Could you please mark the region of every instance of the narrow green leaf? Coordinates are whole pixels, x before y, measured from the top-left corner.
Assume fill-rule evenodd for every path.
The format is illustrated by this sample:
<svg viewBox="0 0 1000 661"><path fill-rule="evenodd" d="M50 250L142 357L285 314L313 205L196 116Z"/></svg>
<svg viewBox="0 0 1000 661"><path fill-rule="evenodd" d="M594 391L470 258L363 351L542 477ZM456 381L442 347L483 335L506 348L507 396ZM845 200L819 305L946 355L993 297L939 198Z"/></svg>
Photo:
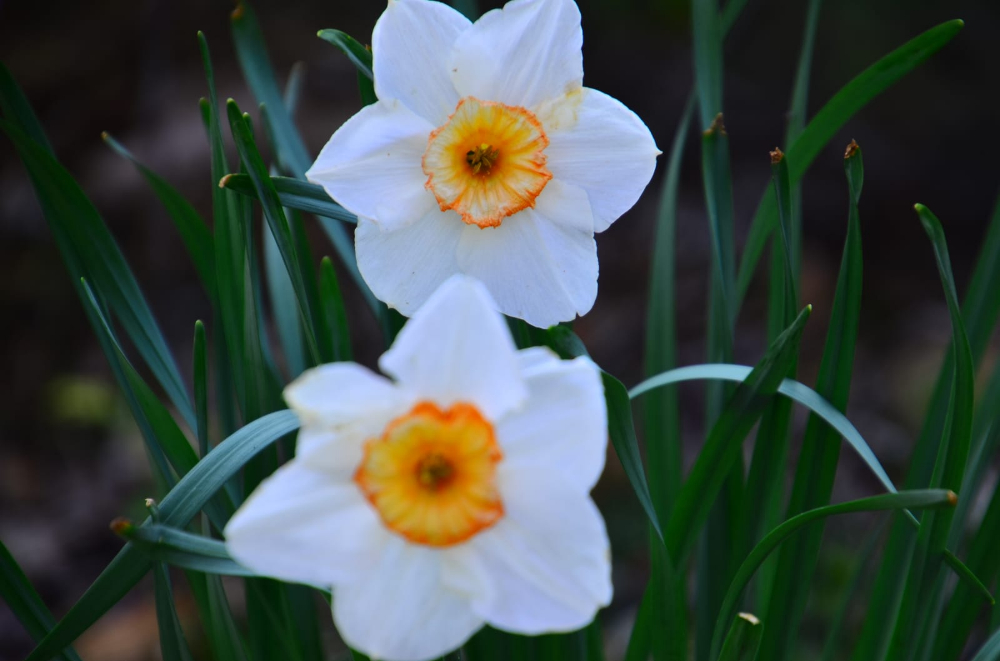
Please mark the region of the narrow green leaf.
<svg viewBox="0 0 1000 661"><path fill-rule="evenodd" d="M41 124L38 120L29 102L5 65L0 61L0 112L9 121L20 128L29 138L35 142L46 152L55 157L55 152Z"/></svg>
<svg viewBox="0 0 1000 661"><path fill-rule="evenodd" d="M321 263L320 286L320 295L322 311L333 337L333 361L351 361L352 355L349 326L347 320L347 315L334 268L332 262L328 257L324 257Z"/></svg>
<svg viewBox="0 0 1000 661"><path fill-rule="evenodd" d="M223 586L221 577L187 570L186 575L194 595L212 654L214 661L246 661L246 655Z"/></svg>
<svg viewBox="0 0 1000 661"><path fill-rule="evenodd" d="M177 484L160 502L159 511L163 524L175 527L183 527L208 503L209 499L253 457L278 439L300 427L296 414L286 410L269 414L243 427L218 445L190 471ZM39 644L26 661L41 661L51 658L68 645L124 596L145 574L152 564L146 555L129 543L122 550L87 590L81 598Z"/></svg>
<svg viewBox="0 0 1000 661"><path fill-rule="evenodd" d="M339 49L366 78L373 81L372 56L371 51L352 37L341 31L334 29L323 29L318 32L317 36Z"/></svg>
<svg viewBox="0 0 1000 661"><path fill-rule="evenodd" d="M127 593L147 572L151 566L149 559L131 545L126 545L102 572L84 594L62 619L54 626L27 658L26 661L46 661L56 656L82 633L123 598Z"/></svg>
<svg viewBox="0 0 1000 661"><path fill-rule="evenodd" d="M790 324L798 301L795 282L797 277L796 269L793 263L793 246L792 227L793 223L792 194L788 171L788 159L778 150L772 153L772 179L777 203L781 244L782 250L779 251L784 268L783 277L784 304L783 325Z"/></svg>
<svg viewBox="0 0 1000 661"><path fill-rule="evenodd" d="M22 570L5 545L0 541L0 596L31 637L36 641L42 640L54 626L55 622L50 612ZM82 661L72 648L67 647L58 654L57 658L61 661ZM3 71L0 67L0 76Z"/></svg>
<svg viewBox="0 0 1000 661"><path fill-rule="evenodd" d="M146 523L142 525L135 525L125 519L118 519L111 524L113 530L147 555L158 564L163 563L205 573L255 577L255 573L240 565L231 557L222 541L190 533L180 529L158 523Z"/></svg>
<svg viewBox="0 0 1000 661"><path fill-rule="evenodd" d="M771 552L787 537L806 524L833 515L856 512L903 509L952 508L957 504L957 497L954 492L944 489L928 489L884 494L808 510L789 519L768 533L753 549L738 569L728 590L716 626L713 642L713 650L718 650L721 643L725 624L730 622L735 613L740 595L755 571Z"/></svg>
<svg viewBox="0 0 1000 661"><path fill-rule="evenodd" d="M196 417L196 426L195 430L199 449L199 454L202 458L207 454L210 448L208 436L208 373L207 358L206 335L203 323L199 319L195 324L195 330L193 346L193 387Z"/></svg>
<svg viewBox="0 0 1000 661"><path fill-rule="evenodd" d="M694 98L690 97L676 131L670 153L659 206L650 281L645 350L645 373L652 375L676 366L675 240L677 217L677 203L683 147L694 110ZM682 463L679 404L676 389L664 389L650 395L643 403L645 444L651 497L660 518L667 515L682 481ZM637 622L632 635L649 637L654 659L679 658L687 653L687 611L684 581L678 581L665 560L661 540L650 533L651 576L648 589L658 621L650 625L648 636L636 630L641 624Z"/></svg>
<svg viewBox="0 0 1000 661"><path fill-rule="evenodd" d="M955 357L955 368L950 401L945 428L946 432L939 445L930 486L960 489L971 440L972 422L974 407L974 387L975 369L955 286L943 230L938 219L925 206L917 204L915 209L931 241L952 322L953 336L952 350ZM889 644L888 659L899 660L910 657L916 649L917 635L929 626L928 622L941 597L942 579L940 568L953 512L940 514L929 513L922 520L899 609L895 615L893 633Z"/></svg>
<svg viewBox="0 0 1000 661"><path fill-rule="evenodd" d="M650 494L640 455L632 418L630 398L628 392L619 380L606 372L602 372L602 377L608 414L608 428L611 441L633 489L655 532L662 540L663 534Z"/></svg>
<svg viewBox="0 0 1000 661"><path fill-rule="evenodd" d="M357 224L357 217L349 212L331 199L322 187L315 184L288 177L272 176L271 180L278 195L281 206L306 212L351 224ZM246 175L231 173L221 178L219 185L224 188L256 199L258 196L252 180Z"/></svg>
<svg viewBox="0 0 1000 661"><path fill-rule="evenodd" d="M843 439L848 442L874 475L889 492L896 492L896 488L868 444L849 420L838 410L817 393L803 384L785 378L777 389L778 393L790 398L809 409L821 419L834 428ZM753 371L750 367L726 364L703 364L674 369L641 382L629 392L629 396L634 399L658 387L691 380L716 379L743 383Z"/></svg>
<svg viewBox="0 0 1000 661"><path fill-rule="evenodd" d="M231 14L231 23L234 46L242 72L258 103L267 106L271 133L274 137L277 155L283 169L301 178L312 162L286 107L265 47L262 33L254 12L247 2L240 1Z"/></svg>
<svg viewBox="0 0 1000 661"><path fill-rule="evenodd" d="M959 658L984 603L967 583L959 583L941 619L939 634L934 644L934 659L948 661ZM1000 488L995 488L990 502L982 519L976 527L974 535L969 545L967 558L970 571L990 584L1000 573L1000 555L996 551L996 540L1000 538ZM989 433L989 445L994 452L1000 443L1000 422L995 422ZM975 492L970 490L970 500Z"/></svg>
<svg viewBox="0 0 1000 661"><path fill-rule="evenodd" d="M812 308L807 306L798 316L793 324L771 345L763 358L738 386L726 404L718 421L712 428L698 457L678 495L667 522L664 538L670 558L674 566L681 566L693 543L694 533L701 527L730 467L738 458L743 440L781 384L789 365L795 358L802 330Z"/></svg>
<svg viewBox="0 0 1000 661"><path fill-rule="evenodd" d="M1000 201L998 201L987 239L983 245L963 308L974 362L981 362L988 338L992 335L998 310L994 288L1000 265ZM948 350L927 408L923 426L911 456L910 467L903 485L906 489L927 485L931 480L940 441L947 431L946 422L955 367L953 349ZM872 612L887 613L886 596L901 598L907 564L888 559L901 557L911 551L916 536L902 522L894 523L886 545L885 559L875 582ZM868 619L863 627L860 641L852 658L856 661L866 661L881 655L888 628ZM988 414L978 428L978 439L984 439L988 425L1000 401L1000 371L998 371L983 399L983 408ZM963 489L963 496L973 498L974 490ZM964 497L960 501L956 514L966 508ZM982 591L987 599L991 598L988 591ZM979 592L977 585L967 584Z"/></svg>
<svg viewBox="0 0 1000 661"><path fill-rule="evenodd" d="M341 50L356 67L359 91L363 105L370 105L378 101L374 88L374 84L372 64L372 54L370 50L348 35L338 30L327 29L318 31L318 36Z"/></svg>
<svg viewBox="0 0 1000 661"><path fill-rule="evenodd" d="M740 612L735 616L718 657L719 661L752 661L756 658L761 639L763 627L759 619L752 614Z"/></svg>
<svg viewBox="0 0 1000 661"><path fill-rule="evenodd" d="M784 481L774 479L775 474L784 474L788 453L790 420L792 403L787 397L774 398L761 415L739 514L735 522L736 531L733 535L735 547L732 557L738 557L748 551L764 532L771 529L781 521L783 504ZM774 280L769 301L769 341L774 341L780 332L792 323L798 305L791 245L792 206L787 161L779 148L771 153L772 180L779 202L780 235L772 241L773 264L772 276ZM765 613L770 589L774 576L774 560L761 569L756 612ZM785 377L794 378L797 370L797 359L789 363Z"/></svg>
<svg viewBox="0 0 1000 661"><path fill-rule="evenodd" d="M105 132L102 136L103 140L117 153L131 162L151 187L172 220L193 262L208 295L213 298L215 291L214 239L210 230L193 206L173 187L162 178L137 160L126 148Z"/></svg>
<svg viewBox="0 0 1000 661"><path fill-rule="evenodd" d="M855 596L864 592L863 587L871 572L869 567L882 530L886 522L884 519L877 527L869 533L865 542L855 554L853 571L840 598L840 603L827 628L826 639L820 661L833 661L844 656L840 651L844 644L845 639L849 637L845 629L849 614L853 613L855 605ZM782 545L782 554L790 545L794 538L787 543ZM812 526L808 529L816 528Z"/></svg>
<svg viewBox="0 0 1000 661"><path fill-rule="evenodd" d="M684 139L690 126L694 103L689 102L675 134L669 156L658 212L650 281L645 348L645 373L650 376L676 367L675 268L677 203ZM650 479L650 492L657 510L662 517L666 514L682 479L682 467L679 422L680 417L676 390L665 389L648 397L643 406L644 424Z"/></svg>
<svg viewBox="0 0 1000 661"><path fill-rule="evenodd" d="M846 410L852 374L859 319L862 288L862 251L858 205L863 182L863 163L861 149L852 142L844 162L849 194L847 231L824 351L816 383L816 391L841 412ZM781 548L776 564L783 569L773 576L770 600L764 613L775 621L784 623L782 627L765 628L760 651L762 657L779 661L787 657L805 608L812 576L815 570L823 528L821 524L805 529ZM840 440L836 430L826 425L818 415L809 415L786 517L829 503L840 452Z"/></svg>
<svg viewBox="0 0 1000 661"><path fill-rule="evenodd" d="M996 661L1000 660L1000 630L996 630L972 659L971 661Z"/></svg>
<svg viewBox="0 0 1000 661"><path fill-rule="evenodd" d="M53 156L16 126L8 121L0 120L0 127L12 141L30 176L42 209L74 283L85 277L107 304L187 424L194 426L194 413L177 366L132 273L114 240L97 211L73 178ZM82 289L77 287L82 303L85 295Z"/></svg>
<svg viewBox="0 0 1000 661"><path fill-rule="evenodd" d="M257 149L248 125L235 102L230 99L227 105L228 114L234 140L256 190L269 226L280 251L294 289L308 349L314 363L321 363L319 348L315 333L316 326L315 316L316 312L311 307L302 268L299 262L287 220L265 165Z"/></svg>
<svg viewBox="0 0 1000 661"><path fill-rule="evenodd" d="M809 89L810 73L822 0L809 0L803 35L803 41L797 66L789 110L787 117L788 121L785 137L785 144L791 145L798 137L804 129L806 122L806 117Z"/></svg>
<svg viewBox="0 0 1000 661"><path fill-rule="evenodd" d="M173 592L167 567L161 561L153 564L154 586L154 598L157 616L161 654L164 661L194 661L184 636L174 605Z"/></svg>
<svg viewBox="0 0 1000 661"><path fill-rule="evenodd" d="M717 0L693 0L692 5L692 31L694 71L701 126L706 130L723 108L723 84L722 45L724 34Z"/></svg>
<svg viewBox="0 0 1000 661"><path fill-rule="evenodd" d="M702 171L712 248L712 272L708 306L707 360L729 362L733 359L734 307L733 303L734 245L734 219L728 141L720 112L702 136ZM731 555L736 545L733 536L737 527L743 488L743 458L739 455L731 465L711 508L700 544L699 560L696 564L696 615L695 619L696 661L706 660L711 630L707 624L713 618L722 597L726 575L717 568L734 566ZM728 395L725 384L712 382L706 385L705 426L710 429L716 423Z"/></svg>
<svg viewBox="0 0 1000 661"><path fill-rule="evenodd" d="M219 107L210 52L205 36L200 30L197 34L209 95L208 99L202 99L200 105L210 148L211 164L211 179L217 296L215 310L218 327L214 340L216 371L216 402L223 434L232 432L237 427L237 406L246 411L246 378L244 374L242 338L244 278L243 262L246 251L246 240L242 223L243 208L237 195L218 186L219 180L229 171L219 119Z"/></svg>
<svg viewBox="0 0 1000 661"><path fill-rule="evenodd" d="M269 133L273 138L278 161L282 169L301 180L312 161L285 105L268 56L261 31L253 10L245 0L240 0L231 15L231 23L234 45L243 74L258 103L266 107ZM356 263L352 241L343 227L337 226L331 229L330 237L339 258L348 268ZM362 292L368 289L358 274L356 281Z"/></svg>
<svg viewBox="0 0 1000 661"><path fill-rule="evenodd" d="M791 165L790 182L795 186L820 152L849 119L875 97L929 58L958 34L964 24L961 20L953 20L930 29L885 56L863 71L837 92L818 112L788 150ZM738 274L735 294L737 303L745 296L757 264L777 220L776 205L772 192L767 189L754 216L745 244Z"/></svg>
<svg viewBox="0 0 1000 661"><path fill-rule="evenodd" d="M897 490L870 448L849 420L814 391L799 382L785 379L778 388L777 392L805 406L831 426L847 441L876 477L893 494ZM716 379L737 382L742 382L752 373L751 367L726 364L704 364L675 369L642 382L630 391L629 396L633 399L655 388L690 380ZM979 578L952 553L946 550L944 554L944 561L958 576L986 599L992 602L993 598L983 581ZM917 529L919 523L912 514L905 511L907 523Z"/></svg>
<svg viewBox="0 0 1000 661"><path fill-rule="evenodd" d="M167 459L179 476L183 476L194 467L198 460L198 456L170 413L128 361L88 283L81 284L87 295L87 313L99 331L98 339L112 365L112 369L157 467L165 482L172 486L175 482L173 475L162 459ZM232 504L227 502L228 508L218 503L207 505L206 512L217 528L221 528L227 518L226 510L232 511Z"/></svg>
<svg viewBox="0 0 1000 661"><path fill-rule="evenodd" d="M306 356L302 341L302 331L299 311L296 302L294 289L275 237L268 224L263 232L264 267L269 301L277 332L286 364L289 380L296 378L306 369ZM289 212L285 208L286 218Z"/></svg>

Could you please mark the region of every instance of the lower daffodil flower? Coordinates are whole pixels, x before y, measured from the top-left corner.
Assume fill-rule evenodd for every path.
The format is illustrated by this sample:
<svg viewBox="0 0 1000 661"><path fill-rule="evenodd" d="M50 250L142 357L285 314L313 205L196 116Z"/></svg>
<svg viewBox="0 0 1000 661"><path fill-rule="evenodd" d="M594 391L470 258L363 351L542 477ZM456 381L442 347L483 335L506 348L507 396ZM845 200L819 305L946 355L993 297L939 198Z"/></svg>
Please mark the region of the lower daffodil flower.
<svg viewBox="0 0 1000 661"><path fill-rule="evenodd" d="M263 575L332 589L334 621L345 642L374 658L407 661L434 658L458 647L485 624L525 635L583 628L611 598L609 544L603 520L589 495L603 469L607 445L606 412L599 370L587 357L564 361L544 347L517 351L504 321L481 282L455 275L439 288L406 325L378 365L393 381L352 363L327 364L307 372L285 389L285 399L301 420L296 457L260 485L225 528L227 548L238 562Z"/></svg>
<svg viewBox="0 0 1000 661"><path fill-rule="evenodd" d="M583 85L581 16L574 0L514 0L472 22L445 4L426 0L390 0L372 35L374 87L379 102L362 109L334 134L306 175L359 218L355 238L359 269L375 296L409 317L450 274L465 273L484 282L502 312L542 328L590 311L597 294L598 262L594 234L605 230L636 202L652 176L658 152L650 132L638 116L615 99Z"/></svg>

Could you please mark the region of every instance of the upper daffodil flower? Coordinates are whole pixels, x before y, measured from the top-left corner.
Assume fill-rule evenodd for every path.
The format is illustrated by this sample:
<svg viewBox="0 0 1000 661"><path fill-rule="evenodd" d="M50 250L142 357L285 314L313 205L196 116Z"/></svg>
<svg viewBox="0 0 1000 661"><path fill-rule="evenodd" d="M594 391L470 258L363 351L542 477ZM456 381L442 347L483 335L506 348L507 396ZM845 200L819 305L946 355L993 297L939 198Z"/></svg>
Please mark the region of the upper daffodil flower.
<svg viewBox="0 0 1000 661"><path fill-rule="evenodd" d="M261 575L332 588L334 621L345 642L374 658L401 661L436 658L460 646L485 623L512 632L531 634L581 629L611 598L609 543L603 520L589 495L603 469L607 443L606 412L599 370L587 357L564 361L545 348L516 351L506 324L482 284L463 276L452 276L416 313L378 363L390 380L352 363L329 364L308 371L285 389L285 399L301 420L296 457L263 482L225 527L226 546L236 560Z"/></svg>
<svg viewBox="0 0 1000 661"><path fill-rule="evenodd" d="M596 299L598 266L594 233L603 231L635 203L652 176L658 151L647 127L630 109L603 93L583 87L581 16L573 0L514 0L473 23L447 5L430 0L392 0L376 24L372 39L374 82L378 102L361 110L333 135L306 176L359 218L355 238L359 270L376 296L409 317L450 274L465 273L484 282L502 312L543 328L588 312Z"/></svg>

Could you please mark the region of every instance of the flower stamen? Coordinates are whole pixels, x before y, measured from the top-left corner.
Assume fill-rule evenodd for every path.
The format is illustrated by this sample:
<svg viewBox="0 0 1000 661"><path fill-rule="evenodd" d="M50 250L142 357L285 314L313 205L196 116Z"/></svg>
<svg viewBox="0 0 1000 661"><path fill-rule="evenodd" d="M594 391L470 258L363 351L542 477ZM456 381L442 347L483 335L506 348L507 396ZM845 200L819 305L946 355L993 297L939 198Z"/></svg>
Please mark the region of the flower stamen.
<svg viewBox="0 0 1000 661"><path fill-rule="evenodd" d="M440 452L430 452L419 461L417 469L417 478L421 485L431 491L438 490L445 487L454 475L455 469L451 461Z"/></svg>
<svg viewBox="0 0 1000 661"><path fill-rule="evenodd" d="M488 174L499 157L499 150L486 143L482 143L481 145L467 152L466 157L467 162L472 169L474 174L479 174L481 170L485 169L484 174Z"/></svg>

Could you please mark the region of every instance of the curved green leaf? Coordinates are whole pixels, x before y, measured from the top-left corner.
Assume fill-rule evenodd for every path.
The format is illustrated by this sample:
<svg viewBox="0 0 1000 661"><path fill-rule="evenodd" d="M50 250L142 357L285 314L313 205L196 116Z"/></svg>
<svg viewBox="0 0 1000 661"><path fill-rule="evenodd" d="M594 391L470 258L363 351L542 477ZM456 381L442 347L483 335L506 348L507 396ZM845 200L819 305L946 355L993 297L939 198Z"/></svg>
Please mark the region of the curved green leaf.
<svg viewBox="0 0 1000 661"><path fill-rule="evenodd" d="M607 405L609 434L614 448L636 495L652 526L662 541L663 535L656 511L653 505L640 455L632 418L630 398L628 392L620 381L606 372L602 372L602 377Z"/></svg>
<svg viewBox="0 0 1000 661"><path fill-rule="evenodd" d="M696 537L695 532L701 528L731 466L739 458L743 440L781 384L791 362L795 360L802 330L812 308L806 307L791 326L778 337L755 368L747 373L726 403L718 420L711 430L696 461L678 494L666 523L664 539L671 563L675 567L681 566Z"/></svg>
<svg viewBox="0 0 1000 661"><path fill-rule="evenodd" d="M187 424L195 425L193 409L175 361L130 268L96 209L70 174L48 151L26 135L20 127L0 119L0 127L12 141L29 174L44 214L82 301L86 295L79 285L80 278L86 278L113 313Z"/></svg>
<svg viewBox="0 0 1000 661"><path fill-rule="evenodd" d="M178 482L159 504L159 513L162 523L175 527L185 526L205 505L214 494L252 458L263 449L299 427L299 420L293 412L285 410L269 414L243 427L218 445ZM146 573L151 565L150 559L132 544L127 544L87 590L81 598L39 644L26 661L43 661L51 658L74 640L124 596Z"/></svg>
<svg viewBox="0 0 1000 661"><path fill-rule="evenodd" d="M347 56L361 74L370 80L374 80L372 65L372 52L354 38L339 30L333 29L322 29L316 35L337 48Z"/></svg>
<svg viewBox="0 0 1000 661"><path fill-rule="evenodd" d="M805 406L833 427L852 447L886 489L891 492L895 492L896 488L868 444L849 420L839 411L812 389L797 381L785 379L778 388L777 392L790 398ZM628 395L633 399L656 388L675 383L693 380L714 379L738 382L743 381L751 372L751 368L746 366L723 364L703 364L678 368L645 380L630 390Z"/></svg>
<svg viewBox="0 0 1000 661"><path fill-rule="evenodd" d="M833 515L855 512L903 509L922 509L940 507L953 507L958 502L955 493L945 489L927 489L885 494L817 508L799 514L781 524L765 536L754 548L739 567L726 594L713 637L713 659L722 642L723 626L735 615L738 599L755 571L771 552L786 538L799 528L811 522Z"/></svg>
<svg viewBox="0 0 1000 661"><path fill-rule="evenodd" d="M797 183L822 149L850 118L875 97L922 63L954 38L965 24L960 20L953 20L930 29L875 62L838 91L813 118L788 150L788 155L791 160L790 180L793 185ZM769 188L765 193L754 216L746 241L737 277L736 294L737 301L743 300L758 262L777 220L775 200Z"/></svg>

